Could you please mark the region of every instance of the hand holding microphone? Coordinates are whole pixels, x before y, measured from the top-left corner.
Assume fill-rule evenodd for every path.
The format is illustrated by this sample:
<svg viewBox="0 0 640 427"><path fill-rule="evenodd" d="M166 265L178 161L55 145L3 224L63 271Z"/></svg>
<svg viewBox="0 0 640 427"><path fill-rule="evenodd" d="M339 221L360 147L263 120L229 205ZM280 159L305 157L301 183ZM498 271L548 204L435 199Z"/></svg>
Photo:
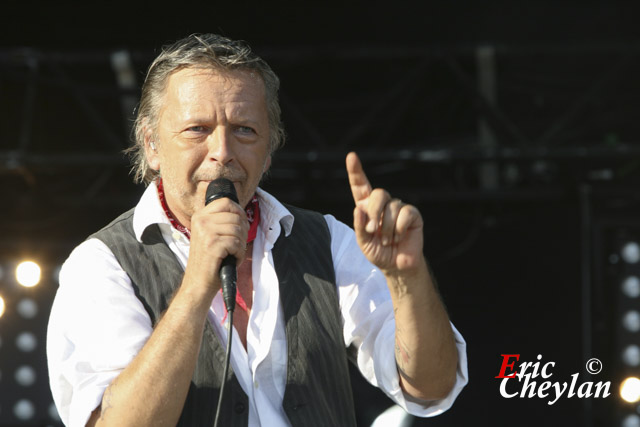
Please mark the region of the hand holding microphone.
<svg viewBox="0 0 640 427"><path fill-rule="evenodd" d="M237 276L236 259L233 255L229 255L222 260L220 271L221 286L224 300L227 311L231 312L235 309ZM232 182L225 178L219 178L209 183L207 189L205 199L205 206L214 201L221 198L228 198L238 204L238 200L235 188Z"/></svg>
<svg viewBox="0 0 640 427"><path fill-rule="evenodd" d="M191 217L190 229L191 233L191 241L184 283L204 305L209 306L215 295L224 285L220 279L220 272L222 265L224 281L228 290L236 280L228 274L234 275L236 261L241 262L245 256L245 249L249 226L245 210L238 203L234 185L228 179L220 179L209 182L205 194L200 193L204 203L201 208L196 210ZM236 300L231 298L226 304L232 304Z"/></svg>

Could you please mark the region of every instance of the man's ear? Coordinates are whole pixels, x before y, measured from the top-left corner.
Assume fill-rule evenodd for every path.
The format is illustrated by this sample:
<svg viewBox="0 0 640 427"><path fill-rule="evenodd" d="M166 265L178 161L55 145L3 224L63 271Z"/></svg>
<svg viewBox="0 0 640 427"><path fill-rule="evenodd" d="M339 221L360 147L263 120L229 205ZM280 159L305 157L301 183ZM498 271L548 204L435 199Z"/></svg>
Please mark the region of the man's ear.
<svg viewBox="0 0 640 427"><path fill-rule="evenodd" d="M149 167L157 172L160 168L160 158L158 152L158 142L154 140L153 131L149 128L145 127L144 138L144 144L145 154Z"/></svg>

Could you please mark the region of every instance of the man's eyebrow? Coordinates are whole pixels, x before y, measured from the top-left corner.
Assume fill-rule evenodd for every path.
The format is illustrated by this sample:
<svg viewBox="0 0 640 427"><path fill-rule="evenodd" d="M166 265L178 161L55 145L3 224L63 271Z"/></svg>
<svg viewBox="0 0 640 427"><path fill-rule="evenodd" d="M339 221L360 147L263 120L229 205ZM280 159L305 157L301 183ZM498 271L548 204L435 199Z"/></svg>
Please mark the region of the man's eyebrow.
<svg viewBox="0 0 640 427"><path fill-rule="evenodd" d="M254 125L259 125L260 122L256 120L249 118L243 118L241 117L232 121L241 124L250 124L256 126Z"/></svg>

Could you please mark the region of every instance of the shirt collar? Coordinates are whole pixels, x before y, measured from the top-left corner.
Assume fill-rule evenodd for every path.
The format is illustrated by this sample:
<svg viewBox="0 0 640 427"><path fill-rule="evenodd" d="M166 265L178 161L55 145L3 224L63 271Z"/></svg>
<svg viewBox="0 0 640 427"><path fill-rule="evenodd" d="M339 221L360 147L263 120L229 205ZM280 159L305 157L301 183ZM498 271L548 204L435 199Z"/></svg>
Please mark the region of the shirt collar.
<svg viewBox="0 0 640 427"><path fill-rule="evenodd" d="M264 230L272 230L277 223L284 228L285 236L289 236L293 226L294 218L290 211L281 203L276 198L260 188L257 188L256 193L259 197L261 214L261 224Z"/></svg>
<svg viewBox="0 0 640 427"><path fill-rule="evenodd" d="M172 227L170 222L165 214L158 197L156 182L155 181L149 184L135 208L133 219L133 227L135 235L138 241L142 242L142 236L147 227L154 224L158 224L162 227ZM266 235L270 232L277 232L276 238L278 237L281 225L284 230L285 236L289 236L293 227L294 217L287 208L274 197L260 188L257 188L256 193L259 197L261 221L259 226Z"/></svg>
<svg viewBox="0 0 640 427"><path fill-rule="evenodd" d="M158 224L161 226L171 227L171 223L165 214L159 199L158 195L156 182L154 181L149 184L135 208L133 219L133 227L135 235L138 241L142 243L142 236L147 227L154 224Z"/></svg>

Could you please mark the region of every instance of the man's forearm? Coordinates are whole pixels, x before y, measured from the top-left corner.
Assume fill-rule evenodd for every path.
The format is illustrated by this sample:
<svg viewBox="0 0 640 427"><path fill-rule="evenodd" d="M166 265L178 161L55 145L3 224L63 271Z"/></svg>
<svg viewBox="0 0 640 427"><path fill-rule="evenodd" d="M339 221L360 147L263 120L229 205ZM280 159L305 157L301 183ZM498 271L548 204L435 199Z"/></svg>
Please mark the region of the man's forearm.
<svg viewBox="0 0 640 427"><path fill-rule="evenodd" d="M181 286L164 315L158 323L149 339L140 352L110 385L104 393L101 405L93 412L87 426L132 426L149 425L160 426L164 425L173 426L177 423L185 402L201 344L205 321L210 302L199 293L190 292L187 287Z"/></svg>
<svg viewBox="0 0 640 427"><path fill-rule="evenodd" d="M434 400L444 398L451 390L455 382L457 363L457 351L454 337L447 313L442 303L425 261L421 266L409 274L386 274L392 298L396 323L395 351L401 386L405 392L416 398L424 400Z"/></svg>

